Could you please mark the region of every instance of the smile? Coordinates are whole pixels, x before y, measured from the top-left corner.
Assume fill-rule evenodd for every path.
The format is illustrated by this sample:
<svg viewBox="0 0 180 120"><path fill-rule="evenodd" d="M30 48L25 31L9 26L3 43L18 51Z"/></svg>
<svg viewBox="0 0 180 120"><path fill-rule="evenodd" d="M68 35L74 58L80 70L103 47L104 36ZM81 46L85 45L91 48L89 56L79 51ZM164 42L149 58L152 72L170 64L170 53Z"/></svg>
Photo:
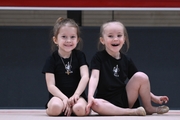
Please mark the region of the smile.
<svg viewBox="0 0 180 120"><path fill-rule="evenodd" d="M112 46L119 46L119 44L112 44Z"/></svg>

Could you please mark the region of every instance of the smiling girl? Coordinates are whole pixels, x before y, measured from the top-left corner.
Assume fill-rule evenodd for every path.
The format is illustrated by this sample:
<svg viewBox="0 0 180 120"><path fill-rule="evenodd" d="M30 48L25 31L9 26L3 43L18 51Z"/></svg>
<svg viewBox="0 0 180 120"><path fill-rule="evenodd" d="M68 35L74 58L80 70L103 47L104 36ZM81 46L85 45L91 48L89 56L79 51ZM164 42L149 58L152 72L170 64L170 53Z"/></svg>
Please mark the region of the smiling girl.
<svg viewBox="0 0 180 120"><path fill-rule="evenodd" d="M85 108L87 104L86 100L87 100L85 93L85 89L87 85L89 78L88 66L86 60L85 54L82 51L75 49L80 41L81 41L80 36L80 32L79 27L75 22L74 20L70 19L58 18L54 25L52 42L53 47L58 48L53 51L53 52L51 56L47 59L42 71L45 75L47 86L49 93L49 100L46 106L47 110L46 108L47 115L52 116L60 116L58 115L68 116L72 115L83 116L88 114L90 114L85 112Z"/></svg>
<svg viewBox="0 0 180 120"><path fill-rule="evenodd" d="M87 112L91 108L96 112L101 115L135 115L143 116L147 114L151 114L155 113L162 114L168 112L169 108L167 106L163 106L155 107L151 105L151 101L158 104L167 103L169 99L167 96L156 96L150 92L150 84L148 76L145 73L138 71L131 58L121 52L123 46L127 44L127 49L129 46L128 35L125 26L121 22L117 21L108 21L101 26L100 33L100 42L104 47L105 49L96 53L92 59L90 68L91 70L91 75L89 83L88 99ZM140 104L138 100L138 96L140 96L144 107L140 107ZM94 94L97 87L96 99L94 98ZM129 80L127 83L124 81Z"/></svg>

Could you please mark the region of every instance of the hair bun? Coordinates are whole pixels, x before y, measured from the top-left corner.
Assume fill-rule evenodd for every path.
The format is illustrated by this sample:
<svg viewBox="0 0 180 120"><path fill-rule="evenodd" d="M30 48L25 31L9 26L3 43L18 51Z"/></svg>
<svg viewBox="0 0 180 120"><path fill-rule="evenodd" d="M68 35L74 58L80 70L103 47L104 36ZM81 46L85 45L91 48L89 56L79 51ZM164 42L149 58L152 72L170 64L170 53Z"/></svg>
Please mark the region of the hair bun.
<svg viewBox="0 0 180 120"><path fill-rule="evenodd" d="M56 21L56 22L60 22L65 19L63 17L59 17Z"/></svg>

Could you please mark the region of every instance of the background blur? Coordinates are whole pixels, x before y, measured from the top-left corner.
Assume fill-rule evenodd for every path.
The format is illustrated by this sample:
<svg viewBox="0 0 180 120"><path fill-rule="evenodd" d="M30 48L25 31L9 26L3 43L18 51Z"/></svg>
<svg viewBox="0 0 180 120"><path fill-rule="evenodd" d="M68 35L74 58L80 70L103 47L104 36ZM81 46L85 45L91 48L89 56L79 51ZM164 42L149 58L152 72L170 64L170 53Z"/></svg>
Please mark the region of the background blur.
<svg viewBox="0 0 180 120"><path fill-rule="evenodd" d="M52 28L55 22L58 17L71 18L77 22L81 28L81 36L83 40L84 46L82 50L86 55L88 64L97 50L97 44L99 36L99 28L102 23L108 20L115 19L120 20L127 28L130 41L130 48L127 54L133 59L139 70L145 72L150 78L152 92L157 95L167 95L170 99L168 106L172 109L180 109L179 101L180 101L179 89L180 81L180 53L179 55L180 47L180 2L176 0L164 0L163 2L160 0L153 0L144 2L143 0L136 0L132 1L128 0L124 1L120 0L99 0L93 1L87 0L86 2L79 0L75 1L71 0L62 1L54 0L50 2L46 0L44 1L41 0L28 2L23 0L9 1L2 0L0 4L0 109L23 108L38 108L43 109L48 98L48 94L45 81L44 76L41 72L43 66L46 59L50 54L50 42L52 35ZM146 8L144 9L137 9L139 8ZM153 8L161 8L159 9L155 9Z"/></svg>

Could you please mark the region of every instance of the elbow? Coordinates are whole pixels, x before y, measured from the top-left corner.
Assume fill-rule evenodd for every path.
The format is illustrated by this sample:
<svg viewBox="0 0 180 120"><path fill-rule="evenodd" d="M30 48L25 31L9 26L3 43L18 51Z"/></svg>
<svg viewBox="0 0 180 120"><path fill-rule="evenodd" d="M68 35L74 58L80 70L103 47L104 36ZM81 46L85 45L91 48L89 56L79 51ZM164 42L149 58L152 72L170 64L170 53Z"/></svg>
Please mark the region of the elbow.
<svg viewBox="0 0 180 120"><path fill-rule="evenodd" d="M47 88L49 92L52 91L53 87L53 85L48 85Z"/></svg>

